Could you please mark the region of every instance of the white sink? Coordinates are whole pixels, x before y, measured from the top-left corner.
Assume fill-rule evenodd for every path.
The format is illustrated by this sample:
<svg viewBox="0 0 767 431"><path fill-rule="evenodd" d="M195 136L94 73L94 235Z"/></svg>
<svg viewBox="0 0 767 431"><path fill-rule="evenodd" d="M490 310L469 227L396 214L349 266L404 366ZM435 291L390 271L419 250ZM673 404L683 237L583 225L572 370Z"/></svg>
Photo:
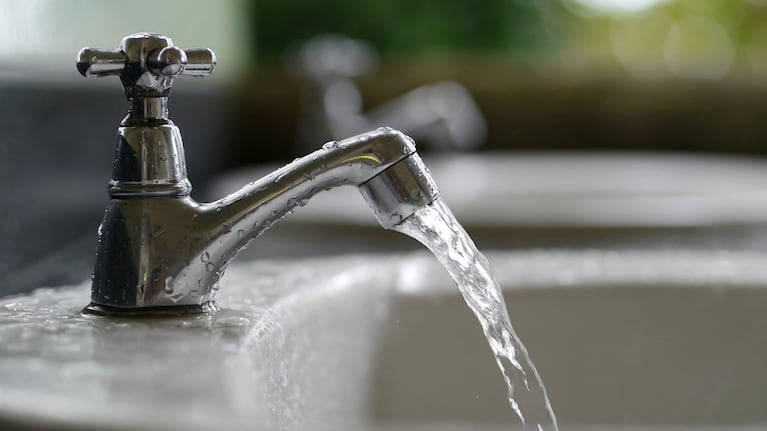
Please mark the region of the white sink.
<svg viewBox="0 0 767 431"><path fill-rule="evenodd" d="M417 430L513 429L514 417L504 398L504 385L479 328L455 288L433 258L425 253L391 256L360 256L315 260L232 264L218 296L223 310L214 316L145 320L122 320L80 316L78 311L87 301L87 285L38 291L31 295L5 298L0 303L0 428L64 429L245 429L274 430L332 429ZM498 253L489 255L505 292L512 320L544 379L562 429L762 429L767 426L764 392L767 387L767 268L764 255L742 252L658 252L539 251Z"/></svg>
<svg viewBox="0 0 767 431"><path fill-rule="evenodd" d="M746 425L767 427L767 406L763 397L767 384L767 312L767 273L764 255L720 252L552 252L494 253L490 259L503 287L512 320L544 381L563 430L571 427L617 429L633 426L708 429L731 429ZM398 287L405 292L395 296L389 316L396 324L387 323L378 356L375 416L386 421L420 423L444 420L489 425L514 421L504 397L505 390L475 321L443 272L426 257L409 263Z"/></svg>
<svg viewBox="0 0 767 431"><path fill-rule="evenodd" d="M241 430L306 429L307 424L321 424L328 429L358 422L367 407L365 394L370 385L378 331L395 274L392 264L380 264L386 271L377 272L370 259L349 258L288 263L272 262L232 266L223 281L219 304L224 308L213 316L138 320L80 316L79 310L89 301L88 285L35 291L32 295L3 298L0 308L0 430L26 425L32 429L218 429Z"/></svg>

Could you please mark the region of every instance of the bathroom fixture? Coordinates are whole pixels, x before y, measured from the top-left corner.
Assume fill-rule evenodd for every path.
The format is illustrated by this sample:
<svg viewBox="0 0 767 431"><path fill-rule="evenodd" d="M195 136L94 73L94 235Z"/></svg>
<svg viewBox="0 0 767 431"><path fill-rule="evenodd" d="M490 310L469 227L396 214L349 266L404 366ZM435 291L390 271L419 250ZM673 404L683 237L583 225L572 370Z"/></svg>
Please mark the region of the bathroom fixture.
<svg viewBox="0 0 767 431"><path fill-rule="evenodd" d="M395 129L383 128L340 141L329 142L320 149L281 168L259 180L248 184L238 191L212 203L198 203L190 197L191 185L187 177L180 131L168 117L167 101L174 77L179 75L208 76L215 66L215 55L208 49L179 49L168 37L150 33L139 33L124 37L119 50L83 48L77 56L77 68L85 77L120 76L129 104L129 112L118 128L118 138L109 190L110 199L100 227L96 261L93 273L91 304L85 310L94 313L196 313L215 310L214 298L218 284L230 260L255 237L320 191L344 185L357 185L383 226L389 228L437 198L438 191L415 149L413 140Z"/></svg>
<svg viewBox="0 0 767 431"><path fill-rule="evenodd" d="M306 78L307 82L302 99L301 116L297 138L301 146L313 145L320 133L324 139L337 139L382 126L391 126L429 144L447 149L470 150L482 144L486 134L485 121L469 92L460 84L448 81L422 86L366 112L362 112L362 97L354 79L371 73L377 64L377 55L374 48L363 41L333 34L317 36L304 43L296 52L288 56L288 68L292 73Z"/></svg>

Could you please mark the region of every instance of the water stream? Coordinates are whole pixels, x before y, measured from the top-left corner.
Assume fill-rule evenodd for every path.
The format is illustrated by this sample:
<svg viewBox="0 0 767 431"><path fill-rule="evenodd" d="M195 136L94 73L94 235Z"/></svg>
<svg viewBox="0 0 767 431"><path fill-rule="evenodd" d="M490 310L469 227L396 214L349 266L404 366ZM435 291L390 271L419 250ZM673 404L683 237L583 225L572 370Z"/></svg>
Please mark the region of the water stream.
<svg viewBox="0 0 767 431"><path fill-rule="evenodd" d="M555 416L542 381L524 346L512 328L500 286L490 271L488 262L444 203L439 199L418 211L393 229L412 237L425 245L438 259L458 285L464 299L477 318L488 341L507 386L509 403L526 430L558 430Z"/></svg>

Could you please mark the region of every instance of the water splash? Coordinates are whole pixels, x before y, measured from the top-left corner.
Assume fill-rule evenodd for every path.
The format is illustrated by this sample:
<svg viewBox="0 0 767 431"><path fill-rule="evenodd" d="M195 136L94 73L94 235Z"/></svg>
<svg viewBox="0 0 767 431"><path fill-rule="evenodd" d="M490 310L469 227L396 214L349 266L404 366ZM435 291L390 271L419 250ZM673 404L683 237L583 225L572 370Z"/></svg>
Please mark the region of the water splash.
<svg viewBox="0 0 767 431"><path fill-rule="evenodd" d="M487 259L477 250L476 246L445 204L439 199L415 213L393 229L412 237L425 245L448 271L457 284L467 304L476 316L489 343L507 386L510 405L526 429L539 430L558 430L557 423L542 381L524 346L512 328L500 286L491 273Z"/></svg>

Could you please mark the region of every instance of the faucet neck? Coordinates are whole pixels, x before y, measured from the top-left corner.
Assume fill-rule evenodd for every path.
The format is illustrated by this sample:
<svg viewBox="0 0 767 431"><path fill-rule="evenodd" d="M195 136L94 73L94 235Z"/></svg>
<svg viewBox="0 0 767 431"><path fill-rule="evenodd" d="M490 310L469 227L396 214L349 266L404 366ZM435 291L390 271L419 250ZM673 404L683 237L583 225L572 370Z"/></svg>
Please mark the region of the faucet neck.
<svg viewBox="0 0 767 431"><path fill-rule="evenodd" d="M118 128L118 140L114 158L112 179L109 184L109 193L112 198L133 198L167 196L172 197L187 197L191 191L191 184L188 180L182 138L179 129L167 116L167 97L137 97L130 99L129 113Z"/></svg>
<svg viewBox="0 0 767 431"><path fill-rule="evenodd" d="M148 120L161 119L168 119L167 97L135 97L130 99L129 100L129 116L134 119L144 119Z"/></svg>

